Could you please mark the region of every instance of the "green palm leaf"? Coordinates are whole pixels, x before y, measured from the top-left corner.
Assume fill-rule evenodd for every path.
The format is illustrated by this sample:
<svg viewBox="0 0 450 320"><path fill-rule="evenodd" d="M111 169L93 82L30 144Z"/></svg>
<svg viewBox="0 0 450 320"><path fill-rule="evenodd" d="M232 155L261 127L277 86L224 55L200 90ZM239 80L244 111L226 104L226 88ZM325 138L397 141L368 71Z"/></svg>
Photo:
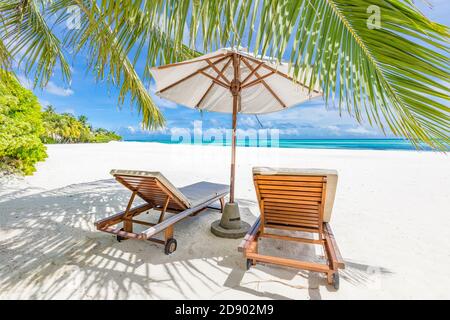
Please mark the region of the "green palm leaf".
<svg viewBox="0 0 450 320"><path fill-rule="evenodd" d="M9 52L6 47L2 40L0 38L0 68L7 69L9 68L10 62L10 56Z"/></svg>
<svg viewBox="0 0 450 320"><path fill-rule="evenodd" d="M0 0L0 11L1 15L0 28L0 34L1 42L8 51L8 55L14 58L19 65L24 67L24 70L27 74L34 73L34 84L44 87L48 82L53 73L55 66L60 63L63 79L67 81L70 79L70 68L64 56L60 41L55 35L47 23L44 16L45 6L48 1L42 0ZM0 56L2 51L0 44Z"/></svg>
<svg viewBox="0 0 450 320"><path fill-rule="evenodd" d="M70 5L78 5L82 10L83 16L81 29L68 31L63 42L75 52L85 50L90 60L90 69L96 73L98 79L106 79L120 87L120 103L129 92L142 112L145 126L156 127L164 122L142 82L150 79L148 68L154 65L179 61L199 55L197 45L204 52L218 47L246 45L257 55L268 55L280 60L284 57L289 59L293 73L298 81L313 83L319 82L328 105L335 105L349 113L359 122L367 121L372 125L409 139L416 144L423 141L435 148L446 149L449 144L449 70L449 28L426 19L409 0L374 0L370 2L359 0L259 0L248 1L212 0L207 1L187 0L125 0L119 1L55 0L50 2L49 13L60 13L57 23L63 23L67 18L63 11ZM53 61L64 58L54 48L57 43L36 5L42 1L0 1L0 13L6 12L7 31L15 31L22 44L35 48L47 47L40 43L52 44L50 54L44 57L32 49L25 53L28 68L44 65L37 74L45 80L51 75ZM381 11L381 29L368 28L368 5L375 5ZM140 57L145 57L146 67L140 78L134 67ZM17 13L18 4L26 8L27 20ZM39 30L45 37L39 40L30 30ZM17 24L26 21L23 31L18 31ZM307 79L306 69L313 71L313 78Z"/></svg>
<svg viewBox="0 0 450 320"><path fill-rule="evenodd" d="M85 49L89 58L88 63L90 70L94 72L98 80L106 79L111 83L119 87L119 105L123 104L128 94L130 95L131 102L137 104L139 112L143 114L143 126L151 128L156 128L164 125L164 119L160 111L154 103L149 94L147 89L141 80L135 69L133 64L128 57L124 48L118 40L117 35L103 17L96 4L92 2L79 0L81 1L70 1L80 7L82 15L80 21L80 28L71 30L67 32L64 43L69 47L74 49L75 53ZM56 2L52 10L57 13L59 8L63 9L67 1ZM59 20L64 20L65 14L63 13Z"/></svg>
<svg viewBox="0 0 450 320"><path fill-rule="evenodd" d="M400 136L406 137L416 144L423 141L435 148L447 148L449 141L449 43L449 32L448 27L432 22L420 13L410 1L390 0L375 0L370 2L359 0L294 0L278 1L270 0L237 2L225 0L198 1L180 0L154 1L127 1L118 2L102 1L102 10L109 19L120 22L126 14L116 15L120 10L119 6L126 6L131 14L141 11L153 12L150 16L152 23L162 25L166 34L170 35L174 42L174 48L181 47L186 29L184 23L189 24L189 42L192 48L198 39L203 42L203 50L210 50L219 46L248 44L256 55L268 55L279 59L288 55L296 79L303 82L307 81L305 69L312 68L314 76L309 80L311 85L318 79L327 102L346 110L360 122L367 120L370 124ZM367 11L369 4L378 6L381 13L381 29L369 29L367 23L370 15Z"/></svg>

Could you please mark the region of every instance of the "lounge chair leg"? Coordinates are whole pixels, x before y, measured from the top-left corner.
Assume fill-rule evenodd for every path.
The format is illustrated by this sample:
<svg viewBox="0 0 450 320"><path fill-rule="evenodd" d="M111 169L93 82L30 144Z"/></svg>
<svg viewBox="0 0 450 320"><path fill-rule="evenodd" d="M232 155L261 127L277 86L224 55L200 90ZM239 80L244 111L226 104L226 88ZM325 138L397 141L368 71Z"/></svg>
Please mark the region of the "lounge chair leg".
<svg viewBox="0 0 450 320"><path fill-rule="evenodd" d="M339 274L337 270L334 274L333 272L333 285L336 290L340 289L339 288Z"/></svg>
<svg viewBox="0 0 450 320"><path fill-rule="evenodd" d="M162 211L158 220L158 223L161 223L163 221L165 213L166 212Z"/></svg>
<svg viewBox="0 0 450 320"><path fill-rule="evenodd" d="M219 199L221 208L220 212L223 213L225 204L225 201L223 197Z"/></svg>
<svg viewBox="0 0 450 320"><path fill-rule="evenodd" d="M131 221L124 220L123 225L123 231L129 232L133 232L133 225Z"/></svg>
<svg viewBox="0 0 450 320"><path fill-rule="evenodd" d="M329 285L333 285L333 286L337 291L339 288L339 273L336 269L336 271L331 271L327 273L327 281Z"/></svg>
<svg viewBox="0 0 450 320"><path fill-rule="evenodd" d="M137 191L133 191L133 192L130 198L125 211L124 218L132 218L128 216L130 212L131 207L137 193ZM133 232L133 224L131 220L124 220L123 223L123 230L127 232Z"/></svg>
<svg viewBox="0 0 450 320"><path fill-rule="evenodd" d="M332 272L328 272L327 275L327 282L330 286L333 282L332 278Z"/></svg>
<svg viewBox="0 0 450 320"><path fill-rule="evenodd" d="M177 242L176 239L171 238L166 242L164 251L166 255L168 255L172 253L176 250L177 246Z"/></svg>
<svg viewBox="0 0 450 320"><path fill-rule="evenodd" d="M165 246L164 251L166 255L168 255L172 253L176 250L177 246L177 242L173 237L173 226L171 226L166 229L165 230L164 234L165 240Z"/></svg>
<svg viewBox="0 0 450 320"><path fill-rule="evenodd" d="M159 218L158 223L161 223L162 222L166 211L168 206L171 199L171 198L169 195L166 199L166 200L162 209L161 214Z"/></svg>
<svg viewBox="0 0 450 320"><path fill-rule="evenodd" d="M120 242L124 240L126 240L128 239L119 235L117 235L116 238L118 242ZM124 228L121 228L120 231L124 231Z"/></svg>

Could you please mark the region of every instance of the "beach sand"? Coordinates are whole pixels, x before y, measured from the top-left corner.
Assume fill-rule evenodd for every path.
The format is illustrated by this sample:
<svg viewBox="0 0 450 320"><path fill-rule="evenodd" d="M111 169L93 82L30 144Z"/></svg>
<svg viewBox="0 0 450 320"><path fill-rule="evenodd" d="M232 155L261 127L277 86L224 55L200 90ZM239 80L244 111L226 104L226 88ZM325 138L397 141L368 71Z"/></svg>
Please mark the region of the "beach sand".
<svg viewBox="0 0 450 320"><path fill-rule="evenodd" d="M338 291L327 285L323 275L294 269L260 265L245 271L245 258L236 249L241 240L217 239L209 230L211 222L221 217L219 212L211 210L177 224L174 231L179 247L173 255L165 256L162 246L146 241L129 240L118 243L112 235L96 231L93 222L125 208L130 192L114 181L108 172L114 168L160 171L176 185L181 186L203 180L228 184L230 153L229 147L128 142L114 142L105 144L48 145L49 159L37 165L37 172L32 176L23 178L3 177L0 181L0 299L39 299L268 299L389 299L450 298L450 164L448 156L441 153L404 151L322 150L259 148L238 148L236 197L239 203L243 220L252 223L259 214L251 174L251 166L277 166L307 168L330 168L339 170L339 181L331 224L347 267L340 271L340 287ZM322 251L305 245L263 239L262 250L317 260Z"/></svg>

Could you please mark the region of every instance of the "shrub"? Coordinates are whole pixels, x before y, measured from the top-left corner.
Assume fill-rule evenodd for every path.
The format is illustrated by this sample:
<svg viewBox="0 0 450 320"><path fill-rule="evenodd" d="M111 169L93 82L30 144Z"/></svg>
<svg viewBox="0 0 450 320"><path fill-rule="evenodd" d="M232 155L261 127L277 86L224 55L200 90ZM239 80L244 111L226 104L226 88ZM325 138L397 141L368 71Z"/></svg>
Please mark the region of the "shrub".
<svg viewBox="0 0 450 320"><path fill-rule="evenodd" d="M91 142L99 143L103 143L111 141L118 141L122 140L122 137L118 135L114 132L99 128L100 129L96 129L93 133L93 137L91 138Z"/></svg>
<svg viewBox="0 0 450 320"><path fill-rule="evenodd" d="M65 113L61 114L57 113L52 106L48 106L43 113L43 119L44 131L41 136L41 140L45 143L49 144L54 143L93 143L108 142L114 140L121 140L122 138L113 132L100 128L94 130L91 125L87 121L87 117L83 115L79 116L77 120L72 114Z"/></svg>
<svg viewBox="0 0 450 320"><path fill-rule="evenodd" d="M41 113L41 108L37 98L30 90L23 88L14 76L8 72L0 70L0 170L10 172L19 172L25 174L32 174L35 170L35 163L47 158L46 149L39 137L43 132L43 127Z"/></svg>

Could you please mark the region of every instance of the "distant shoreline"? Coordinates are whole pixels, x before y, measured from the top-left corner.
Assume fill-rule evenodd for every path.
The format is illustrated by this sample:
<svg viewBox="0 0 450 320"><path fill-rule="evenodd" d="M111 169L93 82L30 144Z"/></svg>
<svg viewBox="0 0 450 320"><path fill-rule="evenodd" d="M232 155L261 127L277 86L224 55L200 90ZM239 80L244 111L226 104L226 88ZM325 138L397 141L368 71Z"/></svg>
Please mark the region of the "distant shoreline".
<svg viewBox="0 0 450 320"><path fill-rule="evenodd" d="M319 168L338 170L339 178L332 218L335 236L348 263L338 291L327 289L324 277L287 269L255 267L245 273L245 258L236 250L241 240L225 240L211 235L210 224L222 217L216 210L205 211L194 218L187 218L175 226L174 234L179 246L172 256L165 255L161 247L148 241L129 240L119 243L111 236L98 231L93 222L123 210L130 195L129 191L114 180L110 173L111 169L159 171L175 186L180 187L202 181L229 184L230 147L127 142L110 142L90 144L48 144L48 159L37 163L37 169L33 176L0 178L0 212L2 218L0 232L0 299L115 299L174 299L259 299L273 294L284 299L310 299L311 289L322 299L377 299L384 297L395 299L441 299L450 297L448 270L450 258L447 252L450 223L448 217L450 178L448 157L438 152L418 152L363 150L319 150L287 148L238 148L236 167L236 197L243 221L253 224L259 213L252 173L253 166L295 168ZM315 248L294 244L285 245L268 238L260 252L276 252L283 257L303 257L314 260ZM158 221L160 213L152 211L140 219L152 223ZM430 262L436 267L421 278L416 277L430 268ZM136 231L144 230L145 226L136 225ZM443 244L442 250L436 250L436 244ZM430 284L437 284L430 290Z"/></svg>
<svg viewBox="0 0 450 320"><path fill-rule="evenodd" d="M351 150L392 150L415 151L434 151L429 147L422 144L420 149L416 149L412 143L403 139L280 139L277 143L279 144L271 145L271 140L250 140L237 140L237 146L244 147L264 147L287 148L310 149L328 149ZM212 146L229 146L230 142L212 142L208 141L198 142L194 142L172 141L168 139L123 139L122 142L148 142L168 144L186 144Z"/></svg>

